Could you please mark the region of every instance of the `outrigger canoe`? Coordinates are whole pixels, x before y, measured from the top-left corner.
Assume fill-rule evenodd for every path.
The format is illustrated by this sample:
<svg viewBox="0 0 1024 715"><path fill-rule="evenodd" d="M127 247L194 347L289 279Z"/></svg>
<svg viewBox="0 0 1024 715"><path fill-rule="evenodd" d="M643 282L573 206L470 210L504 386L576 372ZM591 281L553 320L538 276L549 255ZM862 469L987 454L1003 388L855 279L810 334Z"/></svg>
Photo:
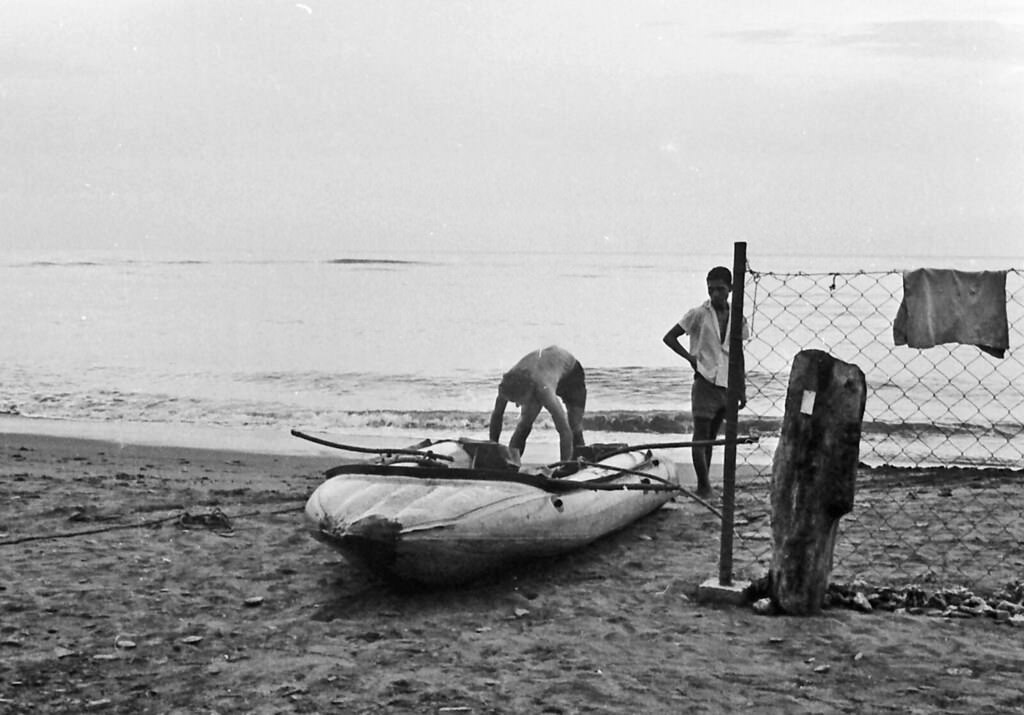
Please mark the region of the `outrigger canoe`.
<svg viewBox="0 0 1024 715"><path fill-rule="evenodd" d="M389 580L437 586L461 584L509 564L575 550L624 527L662 506L680 492L676 466L669 458L647 449L631 451L620 445L605 445L605 456L592 452L593 461L579 460L558 470L520 471L504 446L493 442L457 439L434 442L426 441L408 449L390 451L372 462L342 465L326 471L327 479L309 497L304 511L312 536L339 551L352 564ZM331 444L294 431L295 436Z"/></svg>

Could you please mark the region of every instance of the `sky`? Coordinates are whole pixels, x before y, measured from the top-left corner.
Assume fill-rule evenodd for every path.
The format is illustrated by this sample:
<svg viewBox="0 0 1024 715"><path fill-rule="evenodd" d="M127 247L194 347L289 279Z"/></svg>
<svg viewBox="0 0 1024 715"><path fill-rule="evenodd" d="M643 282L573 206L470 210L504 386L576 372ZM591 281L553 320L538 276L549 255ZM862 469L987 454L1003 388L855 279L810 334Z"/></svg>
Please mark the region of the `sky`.
<svg viewBox="0 0 1024 715"><path fill-rule="evenodd" d="M736 241L747 241L749 254L1024 256L1024 2L859 0L854 4L803 0L706 2L639 0L410 0L389 2L250 0L2 0L0 21L0 250L265 254L338 257L368 251L596 251L708 253Z"/></svg>

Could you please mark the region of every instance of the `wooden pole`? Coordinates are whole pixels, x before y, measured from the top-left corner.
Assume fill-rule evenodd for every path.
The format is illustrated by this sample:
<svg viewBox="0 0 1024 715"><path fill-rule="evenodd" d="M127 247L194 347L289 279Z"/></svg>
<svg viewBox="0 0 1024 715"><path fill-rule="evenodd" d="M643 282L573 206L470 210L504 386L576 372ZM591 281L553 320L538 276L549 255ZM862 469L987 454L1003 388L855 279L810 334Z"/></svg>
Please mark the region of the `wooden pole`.
<svg viewBox="0 0 1024 715"><path fill-rule="evenodd" d="M743 318L746 257L746 242L736 242L734 246L733 277L729 343L729 364L725 426L725 444L723 471L722 514L719 567L719 584L726 586L732 585L735 498L736 442L738 431L738 405L744 389L745 373L743 351Z"/></svg>
<svg viewBox="0 0 1024 715"><path fill-rule="evenodd" d="M839 519L853 508L856 472L859 459L859 445L866 398L865 376L858 366L843 362L820 350L804 350L795 356L790 377L781 432L772 467L772 513L773 555L769 575L770 590L773 601L784 612L795 615L817 614L822 607L832 566L833 552Z"/></svg>

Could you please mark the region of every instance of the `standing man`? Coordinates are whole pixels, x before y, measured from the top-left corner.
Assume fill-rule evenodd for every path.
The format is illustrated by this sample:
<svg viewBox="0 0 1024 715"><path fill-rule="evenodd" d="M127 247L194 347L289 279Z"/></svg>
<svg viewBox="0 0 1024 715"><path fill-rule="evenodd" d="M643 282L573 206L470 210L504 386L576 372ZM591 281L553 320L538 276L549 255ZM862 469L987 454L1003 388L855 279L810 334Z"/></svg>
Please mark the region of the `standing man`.
<svg viewBox="0 0 1024 715"><path fill-rule="evenodd" d="M694 423L693 441L715 440L726 413L729 355L730 313L729 295L732 287L732 276L728 268L719 265L708 272L706 281L709 300L687 312L663 337L663 343L689 363L695 372L691 396L691 410ZM712 495L709 474L712 452L711 445L693 445L692 459L697 479L697 495L706 498ZM690 336L688 350L681 345L678 338L685 333ZM739 406L744 407L746 403L745 375ZM748 327L744 318L741 337L745 340L749 337Z"/></svg>
<svg viewBox="0 0 1024 715"><path fill-rule="evenodd" d="M553 345L527 354L502 376L490 421L489 440L498 442L502 428L504 411L508 402L515 402L521 409L520 419L509 442L509 448L521 457L534 422L542 407L549 412L559 435L561 461L572 460L574 447L584 445L582 421L586 403L586 390L584 370L576 358L565 349Z"/></svg>

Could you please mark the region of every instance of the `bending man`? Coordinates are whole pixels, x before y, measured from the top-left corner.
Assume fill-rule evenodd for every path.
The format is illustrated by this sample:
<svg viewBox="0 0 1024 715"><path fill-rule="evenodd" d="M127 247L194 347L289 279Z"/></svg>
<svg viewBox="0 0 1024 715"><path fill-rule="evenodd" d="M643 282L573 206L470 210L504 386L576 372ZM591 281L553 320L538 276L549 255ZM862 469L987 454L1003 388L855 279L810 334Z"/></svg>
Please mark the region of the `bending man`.
<svg viewBox="0 0 1024 715"><path fill-rule="evenodd" d="M565 349L553 345L527 354L502 376L490 421L489 437L493 441L498 442L502 429L504 412L508 402L515 402L521 409L520 417L509 443L509 448L521 457L534 422L542 407L549 412L559 435L560 459L566 461L572 460L574 447L584 445L582 421L586 403L586 390L584 370L578 360Z"/></svg>

